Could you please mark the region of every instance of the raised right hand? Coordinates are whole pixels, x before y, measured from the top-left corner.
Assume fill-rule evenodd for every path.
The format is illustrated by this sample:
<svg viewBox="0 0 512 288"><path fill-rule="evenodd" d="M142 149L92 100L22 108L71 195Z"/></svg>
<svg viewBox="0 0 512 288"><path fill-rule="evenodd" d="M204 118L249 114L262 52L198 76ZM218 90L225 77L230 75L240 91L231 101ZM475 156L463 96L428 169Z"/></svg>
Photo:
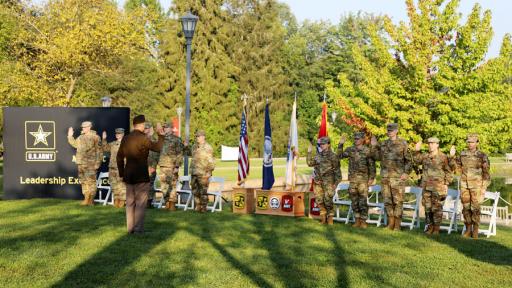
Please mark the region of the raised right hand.
<svg viewBox="0 0 512 288"><path fill-rule="evenodd" d="M452 145L450 151L450 156L455 156L456 152L456 150L455 146Z"/></svg>
<svg viewBox="0 0 512 288"><path fill-rule="evenodd" d="M69 127L68 130L68 135L67 133L68 137L73 137L74 131L72 127Z"/></svg>
<svg viewBox="0 0 512 288"><path fill-rule="evenodd" d="M415 151L419 151L421 150L422 140L419 140L415 145Z"/></svg>
<svg viewBox="0 0 512 288"><path fill-rule="evenodd" d="M312 147L311 143L309 143L308 150L307 149L308 153L310 153L312 152Z"/></svg>
<svg viewBox="0 0 512 288"><path fill-rule="evenodd" d="M346 141L346 135L342 135L339 142L339 145L343 145Z"/></svg>
<svg viewBox="0 0 512 288"><path fill-rule="evenodd" d="M107 135L106 131L103 131L102 134L102 139L105 140L107 139Z"/></svg>
<svg viewBox="0 0 512 288"><path fill-rule="evenodd" d="M373 136L372 135L371 140L370 142L372 146L377 146L378 142L375 136Z"/></svg>

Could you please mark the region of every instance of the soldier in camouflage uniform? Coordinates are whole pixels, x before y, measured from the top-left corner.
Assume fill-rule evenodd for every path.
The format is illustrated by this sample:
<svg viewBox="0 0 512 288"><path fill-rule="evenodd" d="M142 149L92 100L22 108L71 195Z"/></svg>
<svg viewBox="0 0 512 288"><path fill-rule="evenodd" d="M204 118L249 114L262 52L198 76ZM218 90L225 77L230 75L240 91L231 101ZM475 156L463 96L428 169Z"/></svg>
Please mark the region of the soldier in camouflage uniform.
<svg viewBox="0 0 512 288"><path fill-rule="evenodd" d="M478 150L478 135L474 134L470 134L467 138L467 144L468 150L462 151L460 155L456 156L456 151L454 146L451 147L450 154L450 164L453 169L461 172L460 188L461 190L461 200L463 207L463 212L466 229L464 237L469 237L478 238L479 225L480 221L480 204L481 198L490 182L490 176L489 172L490 166L489 160L486 154Z"/></svg>
<svg viewBox="0 0 512 288"><path fill-rule="evenodd" d="M158 162L159 168L159 175L163 196L166 203L166 209L172 211L176 210L177 195L176 192L176 185L179 169L183 161L183 154L184 146L181 139L172 133L172 125L169 123L165 123L164 126L165 138Z"/></svg>
<svg viewBox="0 0 512 288"><path fill-rule="evenodd" d="M371 141L373 158L381 162L381 180L384 203L388 219L388 224L387 229L400 231L403 209L403 197L405 190L405 182L408 178L408 176L412 170L412 160L405 140L397 137L398 129L398 123L391 123L387 125L387 131L388 139L379 144L374 136Z"/></svg>
<svg viewBox="0 0 512 288"><path fill-rule="evenodd" d="M215 160L213 156L213 149L205 140L205 133L202 129L195 133L196 139L196 143L192 146L191 151L187 148L185 152L191 156L190 170L191 178L191 187L194 197L196 205L195 210L201 212L206 212L206 208L208 201L208 197L207 192L210 178L215 167Z"/></svg>
<svg viewBox="0 0 512 288"><path fill-rule="evenodd" d="M333 225L334 212L333 201L334 192L338 183L341 181L340 161L338 157L330 148L330 137L323 137L319 139L320 148L320 152L313 157L311 143L308 148L307 161L308 166L314 167L315 178L314 179L314 189L315 201L320 209L321 224Z"/></svg>
<svg viewBox="0 0 512 288"><path fill-rule="evenodd" d="M422 142L420 140L415 147L414 161L416 165L421 165L423 173L421 186L423 190L422 195L422 201L425 211L425 225L428 225L427 234L439 234L440 227L442 220L443 213L442 209L446 198L448 186L452 180L452 173L447 156L439 151L439 139L435 137L428 138L429 153L423 153L420 152Z"/></svg>
<svg viewBox="0 0 512 288"><path fill-rule="evenodd" d="M100 139L95 130L91 130L93 124L89 121L86 121L81 124L82 130L81 135L75 139L73 136L74 132L73 128L69 126L68 133L68 141L71 146L77 149L76 156L76 163L78 167L78 177L80 181L84 198L80 205L86 205L90 206L94 205L94 199L96 192L96 171L100 166L103 156Z"/></svg>
<svg viewBox="0 0 512 288"><path fill-rule="evenodd" d="M154 198L155 194L154 184L156 179L157 172L156 171L157 166L159 157L160 156L159 152L154 152L156 151L149 150L148 161L148 170L150 178L150 188L148 198L148 207L152 207L151 204ZM157 140L153 138L153 127L151 123L152 122L146 122L144 128L144 132L148 138L152 140L153 142Z"/></svg>
<svg viewBox="0 0 512 288"><path fill-rule="evenodd" d="M352 209L355 214L355 223L353 227L367 228L368 208L367 197L368 199L368 186L374 182L376 174L375 161L372 157L370 149L364 144L365 132L358 132L354 134L354 141L355 145L348 148L344 151L343 146L346 140L344 136L340 139L337 153L339 158L349 158L348 178L350 183L349 186L349 192L352 203Z"/></svg>
<svg viewBox="0 0 512 288"><path fill-rule="evenodd" d="M121 141L124 136L124 129L122 128L115 129L115 134L116 140L109 143L106 142L107 138L107 133L104 131L102 135L102 144L103 152L110 152L109 171L109 180L113 195L114 199L114 207L119 208L124 207L126 199L126 188L125 184L122 179L119 175L116 158L121 142Z"/></svg>

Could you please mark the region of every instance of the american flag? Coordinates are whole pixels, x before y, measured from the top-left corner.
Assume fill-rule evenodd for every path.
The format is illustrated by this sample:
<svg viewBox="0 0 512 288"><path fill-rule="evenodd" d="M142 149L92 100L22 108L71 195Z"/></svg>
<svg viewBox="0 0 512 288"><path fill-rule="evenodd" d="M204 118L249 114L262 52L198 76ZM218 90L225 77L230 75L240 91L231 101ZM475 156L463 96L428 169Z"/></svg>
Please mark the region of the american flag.
<svg viewBox="0 0 512 288"><path fill-rule="evenodd" d="M241 125L239 143L238 169L238 182L243 183L247 177L249 173L249 167L248 146L248 142L249 144L247 133L247 126L245 108L242 114Z"/></svg>

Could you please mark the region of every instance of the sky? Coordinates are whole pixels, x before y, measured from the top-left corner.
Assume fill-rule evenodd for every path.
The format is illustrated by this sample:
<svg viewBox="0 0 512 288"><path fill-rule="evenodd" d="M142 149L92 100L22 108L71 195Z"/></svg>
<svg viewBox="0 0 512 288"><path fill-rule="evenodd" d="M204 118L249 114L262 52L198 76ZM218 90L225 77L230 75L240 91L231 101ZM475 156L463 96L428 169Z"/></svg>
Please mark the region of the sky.
<svg viewBox="0 0 512 288"><path fill-rule="evenodd" d="M405 5L405 0L278 0L288 4L298 21L308 20L328 20L333 23L337 23L343 15L360 11L371 13L378 15L389 15L395 23L402 21L407 21ZM495 33L486 58L492 58L498 56L503 36L507 33L511 33L511 22L508 18L512 9L512 1L508 0L460 0L459 12L463 14L462 20L464 24L467 17L475 3L479 3L483 8L491 10L492 14L492 26ZM166 11L170 7L172 0L159 0ZM36 0L32 2L40 3L45 2L45 0ZM126 0L116 0L122 5Z"/></svg>

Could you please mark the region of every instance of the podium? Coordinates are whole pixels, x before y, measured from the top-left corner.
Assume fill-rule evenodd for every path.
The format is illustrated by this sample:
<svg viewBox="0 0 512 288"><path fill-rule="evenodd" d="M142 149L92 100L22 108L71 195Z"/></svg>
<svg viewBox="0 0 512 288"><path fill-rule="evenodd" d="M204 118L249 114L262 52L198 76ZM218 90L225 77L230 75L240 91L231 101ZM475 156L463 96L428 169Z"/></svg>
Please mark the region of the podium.
<svg viewBox="0 0 512 288"><path fill-rule="evenodd" d="M234 187L232 196L233 202L233 213L242 214L250 214L254 213L255 207L255 201L254 188L250 188Z"/></svg>
<svg viewBox="0 0 512 288"><path fill-rule="evenodd" d="M256 192L256 208L255 213L258 214L272 215L296 217L300 217L305 216L305 207L304 203L305 197L305 192L277 191L273 191L261 190L257 189Z"/></svg>

